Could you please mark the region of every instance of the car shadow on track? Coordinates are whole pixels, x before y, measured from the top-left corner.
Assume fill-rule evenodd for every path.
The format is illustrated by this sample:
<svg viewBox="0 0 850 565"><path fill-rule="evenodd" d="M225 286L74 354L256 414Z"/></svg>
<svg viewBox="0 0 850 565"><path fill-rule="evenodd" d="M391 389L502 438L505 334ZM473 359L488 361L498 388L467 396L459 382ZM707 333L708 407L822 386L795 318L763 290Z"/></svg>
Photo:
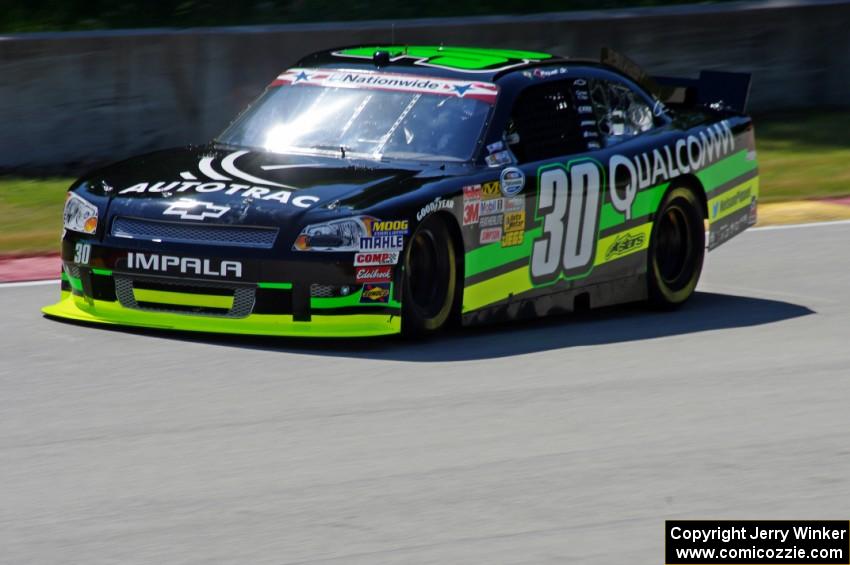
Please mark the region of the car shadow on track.
<svg viewBox="0 0 850 565"><path fill-rule="evenodd" d="M396 337L336 339L260 337L186 333L169 331L111 327L105 331L119 331L173 340L239 348L327 356L415 362L450 362L502 357L580 346L605 345L716 330L756 326L809 315L816 313L807 307L776 300L703 292L697 292L683 308L670 312L656 312L639 303L536 320L513 322L487 326L454 329L426 339L412 340Z"/></svg>

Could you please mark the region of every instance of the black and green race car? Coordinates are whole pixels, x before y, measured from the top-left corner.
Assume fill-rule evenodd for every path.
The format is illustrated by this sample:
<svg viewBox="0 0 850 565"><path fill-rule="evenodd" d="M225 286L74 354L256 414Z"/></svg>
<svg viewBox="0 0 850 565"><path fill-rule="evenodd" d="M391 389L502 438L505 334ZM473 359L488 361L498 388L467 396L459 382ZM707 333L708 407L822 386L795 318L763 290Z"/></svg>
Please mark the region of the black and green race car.
<svg viewBox="0 0 850 565"><path fill-rule="evenodd" d="M258 99L212 143L150 153L94 171L71 186L64 211L62 297L43 311L50 316L91 322L196 331L292 336L363 336L434 331L450 323L468 324L540 316L639 300L666 308L679 306L694 293L706 253L755 223L758 179L752 122L744 113L750 76L737 73L702 72L696 79L651 77L616 52L605 50L601 61L575 60L538 52L478 48L378 45L343 48L312 54L278 76Z"/></svg>

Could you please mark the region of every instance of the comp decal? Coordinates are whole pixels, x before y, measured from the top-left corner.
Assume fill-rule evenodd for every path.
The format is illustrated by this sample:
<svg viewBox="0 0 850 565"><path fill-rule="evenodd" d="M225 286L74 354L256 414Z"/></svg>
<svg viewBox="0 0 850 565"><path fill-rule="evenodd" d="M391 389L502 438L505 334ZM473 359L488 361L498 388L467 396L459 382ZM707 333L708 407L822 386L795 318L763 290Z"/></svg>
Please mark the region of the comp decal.
<svg viewBox="0 0 850 565"><path fill-rule="evenodd" d="M498 92L498 87L492 83L473 81L467 81L430 77L422 77L400 74L366 71L340 70L328 70L301 68L295 68L282 73L272 82L271 86L293 85L308 85L329 88L344 88L369 89L422 94L431 94L473 99L494 105Z"/></svg>
<svg viewBox="0 0 850 565"><path fill-rule="evenodd" d="M237 159L250 151L240 149L221 158L220 165L222 172L218 171L214 165L215 158L211 156L205 157L198 162L198 171L184 171L180 173L182 180L140 182L117 191L119 195L136 194L158 194L169 195L173 193L181 193L200 194L218 192L266 201L287 204L302 208L308 208L320 200L317 196L301 195L293 195L296 187L257 177L242 170L236 165Z"/></svg>

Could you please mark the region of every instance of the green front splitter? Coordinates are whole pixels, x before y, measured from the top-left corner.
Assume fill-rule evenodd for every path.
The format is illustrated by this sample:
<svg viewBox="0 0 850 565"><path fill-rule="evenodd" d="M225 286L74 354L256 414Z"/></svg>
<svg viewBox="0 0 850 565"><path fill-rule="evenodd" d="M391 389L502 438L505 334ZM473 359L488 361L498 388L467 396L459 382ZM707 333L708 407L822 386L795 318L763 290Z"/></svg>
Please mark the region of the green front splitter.
<svg viewBox="0 0 850 565"><path fill-rule="evenodd" d="M42 312L48 316L85 322L169 330L251 335L299 337L366 337L401 333L401 316L382 314L312 315L311 321L305 322L294 321L291 315L252 314L243 318L230 318L138 310L125 308L116 302L93 300L91 304L81 297L77 297L68 292L63 292L61 301L43 308Z"/></svg>

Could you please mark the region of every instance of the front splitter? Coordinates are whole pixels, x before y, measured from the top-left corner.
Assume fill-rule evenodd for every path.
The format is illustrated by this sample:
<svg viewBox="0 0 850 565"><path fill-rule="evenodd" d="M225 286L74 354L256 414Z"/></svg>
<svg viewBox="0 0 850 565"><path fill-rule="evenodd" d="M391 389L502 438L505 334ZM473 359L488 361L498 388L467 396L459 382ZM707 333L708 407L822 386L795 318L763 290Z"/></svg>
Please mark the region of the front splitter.
<svg viewBox="0 0 850 565"><path fill-rule="evenodd" d="M373 314L312 315L310 321L294 321L292 315L252 314L242 318L232 318L163 312L125 308L117 302L90 300L63 291L61 300L55 304L42 308L43 313L52 317L94 323L168 330L230 334L296 337L364 337L396 334L401 332L401 317L396 315Z"/></svg>

